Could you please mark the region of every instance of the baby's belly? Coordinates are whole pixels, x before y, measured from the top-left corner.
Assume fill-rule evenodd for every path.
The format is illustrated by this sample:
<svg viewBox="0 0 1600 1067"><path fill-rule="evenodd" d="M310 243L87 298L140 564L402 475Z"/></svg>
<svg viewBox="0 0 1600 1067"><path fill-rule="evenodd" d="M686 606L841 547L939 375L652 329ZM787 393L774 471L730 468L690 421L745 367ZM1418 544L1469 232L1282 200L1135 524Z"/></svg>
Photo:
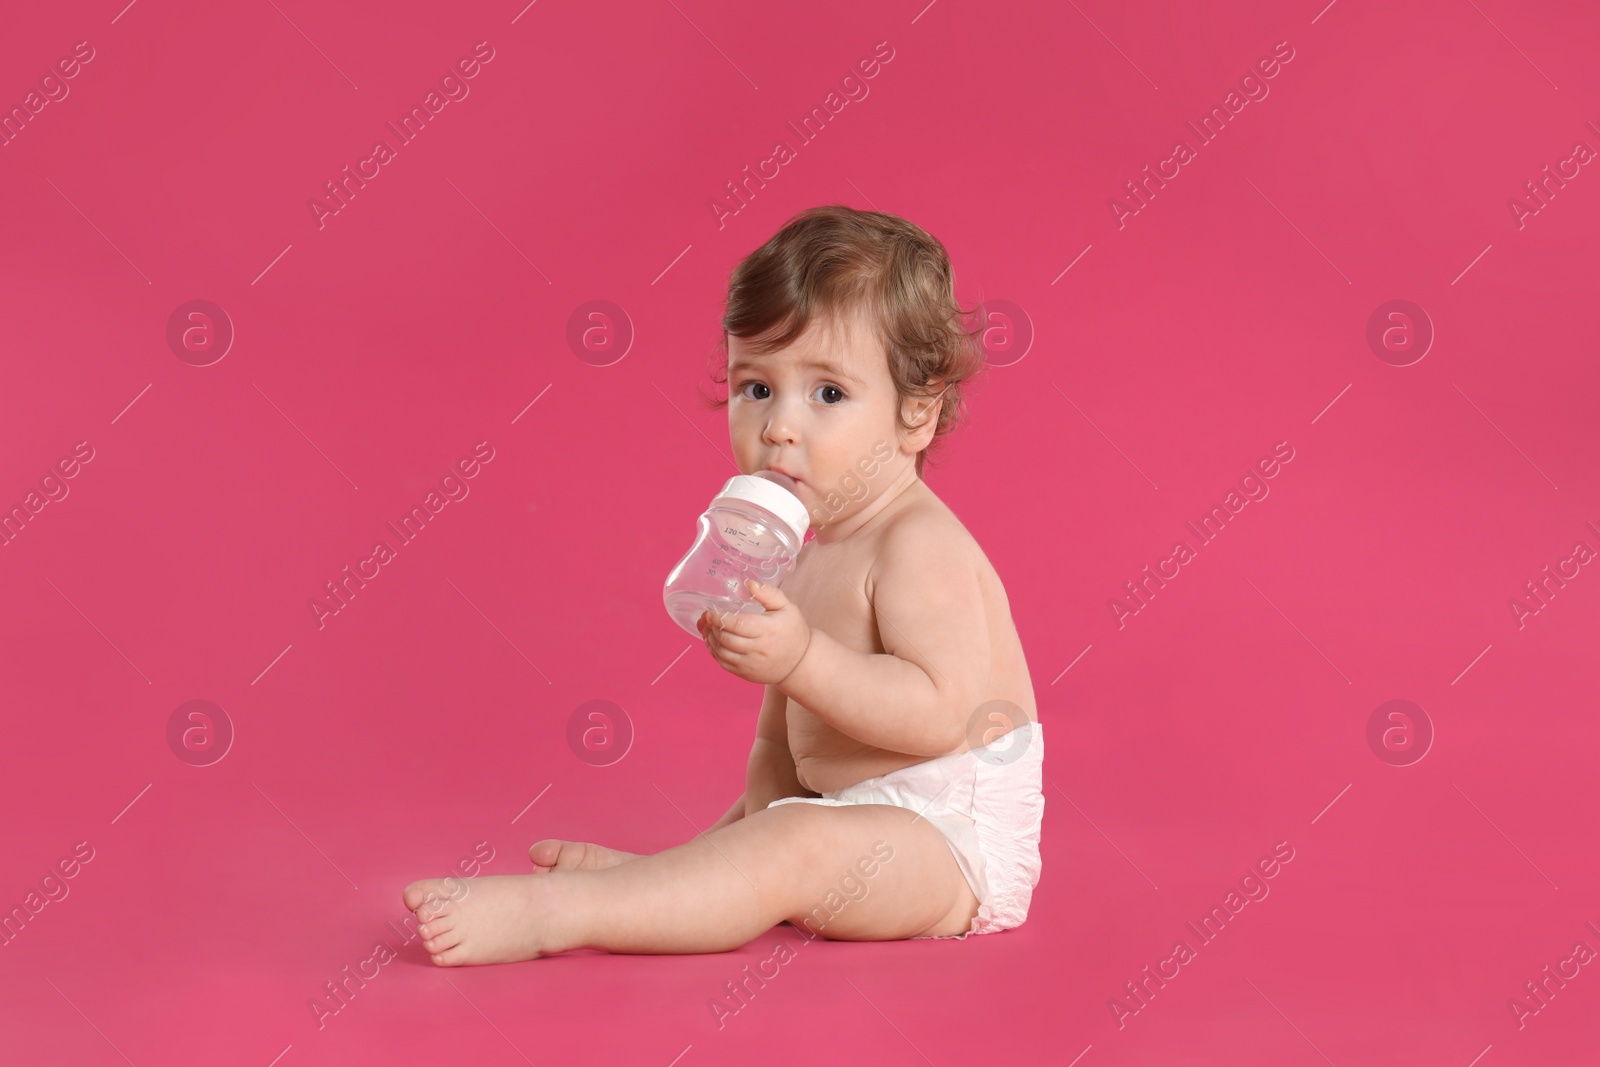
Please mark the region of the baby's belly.
<svg viewBox="0 0 1600 1067"><path fill-rule="evenodd" d="M928 757L870 749L860 753L831 756L796 757L797 778L806 788L819 793L839 790L871 778L877 777L916 763L924 762Z"/></svg>
<svg viewBox="0 0 1600 1067"><path fill-rule="evenodd" d="M788 713L791 751L794 757L798 781L808 789L819 793L837 790L924 761L929 757L886 750L866 745L839 732L791 702Z"/></svg>

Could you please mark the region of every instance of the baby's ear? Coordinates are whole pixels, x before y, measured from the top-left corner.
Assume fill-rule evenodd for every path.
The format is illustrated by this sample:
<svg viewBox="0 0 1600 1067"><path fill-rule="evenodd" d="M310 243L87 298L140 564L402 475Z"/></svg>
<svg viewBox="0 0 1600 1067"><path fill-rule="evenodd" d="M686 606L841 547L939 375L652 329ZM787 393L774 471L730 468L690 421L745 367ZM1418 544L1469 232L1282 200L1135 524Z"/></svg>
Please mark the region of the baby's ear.
<svg viewBox="0 0 1600 1067"><path fill-rule="evenodd" d="M938 417L944 391L943 386L939 391L931 396L923 396L907 398L906 405L909 409L906 420L913 428L911 432L913 441L917 440L918 435L925 434L937 427Z"/></svg>

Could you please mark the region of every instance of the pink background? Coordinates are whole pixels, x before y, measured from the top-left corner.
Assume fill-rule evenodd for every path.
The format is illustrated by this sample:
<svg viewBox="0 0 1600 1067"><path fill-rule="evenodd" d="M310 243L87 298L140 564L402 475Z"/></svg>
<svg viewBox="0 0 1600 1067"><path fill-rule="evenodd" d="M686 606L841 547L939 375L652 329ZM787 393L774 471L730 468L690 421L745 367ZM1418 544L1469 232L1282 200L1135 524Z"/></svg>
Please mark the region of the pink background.
<svg viewBox="0 0 1600 1067"><path fill-rule="evenodd" d="M1582 143L1600 148L1600 19L1586 3L1231 4L707 3L214 4L111 1L13 10L0 37L0 103L11 108L80 40L95 55L0 153L4 218L0 506L15 507L80 440L94 456L0 553L2 907L16 908L81 840L94 855L0 952L0 1059L14 1064L669 1063L1483 1064L1592 1064L1600 1032L1600 974L1586 965L1520 1026L1507 1002L1583 944L1600 950L1594 758L1600 578L1584 565L1521 629L1508 601L1600 533L1594 311L1600 180L1590 163L1520 224L1509 202ZM739 793L760 690L722 671L666 617L660 587L731 464L725 417L701 406L729 269L797 211L822 202L881 209L922 224L950 249L963 302L1011 301L1035 333L1027 353L997 328L992 369L928 481L969 527L1007 584L1049 736L1043 878L1023 928L961 942L811 944L720 1030L707 1003L796 931L782 925L732 954L639 958L587 952L511 966L441 971L414 941L320 1028L308 1001L393 934L403 885L492 847L491 874L525 871L527 845L550 835L658 851L712 823ZM469 489L320 629L308 603L482 440L495 451ZM1281 441L1295 452L1269 487L1120 629L1108 604ZM494 58L321 229L307 203L483 40ZM1119 1026L1112 1002L1280 841L1295 855L1213 943ZM167 345L168 318L195 298L223 308L237 335L221 361L194 367ZM614 701L635 733L621 761L592 767L567 746L567 720L586 700ZM220 705L236 734L222 761L193 767L168 746L168 720L190 699ZM1437 335L1419 363L1391 366L1365 340L1369 317L1396 298L1418 305ZM1420 705L1436 736L1420 762L1394 766L1367 744L1367 720L1390 699ZM569 347L568 320L590 299L617 304L635 336L622 359ZM894 57L809 145L788 129L885 40ZM1283 40L1294 53L1212 144L1189 130ZM710 202L782 138L797 156L720 226ZM1198 154L1120 226L1111 202L1182 137Z"/></svg>

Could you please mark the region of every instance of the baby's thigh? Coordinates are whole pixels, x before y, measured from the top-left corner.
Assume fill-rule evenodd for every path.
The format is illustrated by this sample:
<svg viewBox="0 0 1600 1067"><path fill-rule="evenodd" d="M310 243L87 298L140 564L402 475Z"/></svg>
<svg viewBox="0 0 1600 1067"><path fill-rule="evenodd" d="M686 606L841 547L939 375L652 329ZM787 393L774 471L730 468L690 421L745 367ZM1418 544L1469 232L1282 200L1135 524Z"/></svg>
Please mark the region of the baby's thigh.
<svg viewBox="0 0 1600 1067"><path fill-rule="evenodd" d="M929 822L906 808L880 804L833 806L794 804L785 806L792 812L804 811L820 864L807 880L811 889L801 909L787 919L804 931L839 940L891 940L929 934L959 934L968 931L979 904L942 833Z"/></svg>

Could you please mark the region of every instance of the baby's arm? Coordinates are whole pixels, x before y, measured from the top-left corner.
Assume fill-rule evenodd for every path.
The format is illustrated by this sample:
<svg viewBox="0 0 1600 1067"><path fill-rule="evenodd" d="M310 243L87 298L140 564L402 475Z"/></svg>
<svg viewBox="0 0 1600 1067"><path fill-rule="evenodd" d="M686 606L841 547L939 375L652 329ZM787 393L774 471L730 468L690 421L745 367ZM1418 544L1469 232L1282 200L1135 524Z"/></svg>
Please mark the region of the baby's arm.
<svg viewBox="0 0 1600 1067"><path fill-rule="evenodd" d="M968 719L982 702L990 668L990 641L977 569L947 532L932 524L907 525L888 532L867 584L885 654L866 654L851 649L814 627L804 656L779 686L782 692L841 732L864 743L890 751L934 757L956 750L965 738Z"/></svg>
<svg viewBox="0 0 1600 1067"><path fill-rule="evenodd" d="M774 799L790 796L813 797L820 795L799 783L795 762L788 742L786 713L787 697L775 686L767 684L747 767L747 788L744 798L744 813L748 814L765 809Z"/></svg>
<svg viewBox="0 0 1600 1067"><path fill-rule="evenodd" d="M747 764L747 789L734 803L725 815L706 831L719 829L755 811L763 810L771 801L783 796L817 796L799 783L796 768L787 740L786 707L787 699L771 685L766 685L759 715L756 734Z"/></svg>
<svg viewBox="0 0 1600 1067"><path fill-rule="evenodd" d="M714 824L705 831L707 833L724 827L745 816L745 800L746 794L742 793L736 800L727 812Z"/></svg>

